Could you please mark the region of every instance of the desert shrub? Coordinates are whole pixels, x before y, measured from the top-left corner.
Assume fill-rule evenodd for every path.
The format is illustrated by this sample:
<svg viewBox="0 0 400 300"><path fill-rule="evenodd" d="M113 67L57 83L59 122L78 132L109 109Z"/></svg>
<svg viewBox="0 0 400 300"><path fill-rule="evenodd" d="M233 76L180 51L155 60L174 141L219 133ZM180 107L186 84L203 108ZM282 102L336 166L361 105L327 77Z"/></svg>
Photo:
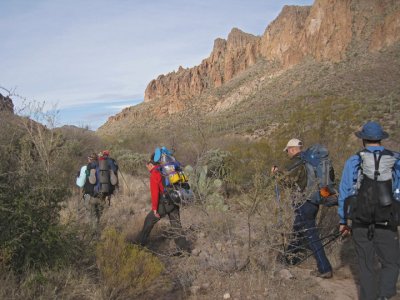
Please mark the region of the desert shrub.
<svg viewBox="0 0 400 300"><path fill-rule="evenodd" d="M253 175L256 173L267 175L272 165L277 164L277 160L275 158L277 156L271 148L271 145L265 141L258 141L249 143L239 142L230 146L229 150L232 154L230 158L227 162L228 167L231 171L228 180L233 187L237 190L249 190L253 184Z"/></svg>
<svg viewBox="0 0 400 300"><path fill-rule="evenodd" d="M2 159L0 163L0 249L9 255L8 264L17 272L31 268L40 268L44 266L54 266L62 264L73 258L79 247L74 232L70 230L68 226L59 224L59 215L63 202L69 194L70 185L68 173L64 167L70 159L66 154L68 152L63 138L60 134L26 118L17 118L12 123L2 124L0 131L0 152Z"/></svg>
<svg viewBox="0 0 400 300"><path fill-rule="evenodd" d="M0 299L74 299L102 299L101 295L95 280L95 274L85 273L72 268L63 268L58 270L50 269L44 269L40 271L36 270L27 271L22 278L14 276L12 272L1 273L0 278Z"/></svg>
<svg viewBox="0 0 400 300"><path fill-rule="evenodd" d="M97 244L96 259L105 287L105 292L108 299L125 299L138 297L145 294L158 293L166 286L165 278L163 275L164 267L161 261L157 257L135 245L128 244L125 240L125 236L119 233L113 228L104 230L101 241Z"/></svg>
<svg viewBox="0 0 400 300"><path fill-rule="evenodd" d="M147 169L145 167L145 163L149 158L149 154L143 154L137 153L127 150L117 150L113 152L113 156L117 161L121 171L127 174L134 175L142 175L146 174Z"/></svg>

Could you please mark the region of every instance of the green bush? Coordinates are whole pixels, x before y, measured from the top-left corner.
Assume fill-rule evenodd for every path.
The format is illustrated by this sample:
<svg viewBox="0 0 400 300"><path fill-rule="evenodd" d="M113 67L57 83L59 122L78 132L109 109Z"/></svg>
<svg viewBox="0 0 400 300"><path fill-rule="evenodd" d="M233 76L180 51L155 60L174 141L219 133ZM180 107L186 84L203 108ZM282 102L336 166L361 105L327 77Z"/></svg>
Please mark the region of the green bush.
<svg viewBox="0 0 400 300"><path fill-rule="evenodd" d="M65 146L65 141L62 135L28 119L17 119L12 122L2 121L0 125L0 152L2 159L0 163L0 250L8 255L7 264L19 273L25 269L57 266L66 262L73 257L78 248L76 242L75 234L66 226L59 223L59 213L62 208L63 203L69 195L70 185L69 174L63 166L68 165L71 158L67 155L68 150Z"/></svg>
<svg viewBox="0 0 400 300"><path fill-rule="evenodd" d="M108 299L132 299L141 295L155 293L160 293L162 288L167 287L165 276L163 276L164 266L160 260L155 256L135 245L128 244L125 240L125 236L119 233L114 228L109 228L104 231L101 240L98 244L96 254L97 263L105 288L105 292Z"/></svg>
<svg viewBox="0 0 400 300"><path fill-rule="evenodd" d="M121 171L127 174L134 175L145 175L147 171L145 167L145 162L149 159L150 155L137 153L127 150L113 151L113 156L117 161Z"/></svg>

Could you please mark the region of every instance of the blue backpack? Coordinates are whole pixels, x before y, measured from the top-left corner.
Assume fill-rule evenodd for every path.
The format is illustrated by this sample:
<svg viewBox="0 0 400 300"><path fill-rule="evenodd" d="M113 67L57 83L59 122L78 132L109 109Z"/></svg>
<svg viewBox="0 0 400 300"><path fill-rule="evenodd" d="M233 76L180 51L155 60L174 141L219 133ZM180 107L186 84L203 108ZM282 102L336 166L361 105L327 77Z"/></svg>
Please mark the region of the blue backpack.
<svg viewBox="0 0 400 300"><path fill-rule="evenodd" d="M194 195L192 191L188 182L188 179L182 168L180 163L175 158L172 151L171 151L165 147L155 149L154 161L159 162L159 170L162 176L163 185L165 189L165 193L170 200L176 205L186 204L190 202L194 199Z"/></svg>
<svg viewBox="0 0 400 300"><path fill-rule="evenodd" d="M332 165L332 162L329 157L329 151L324 145L316 144L301 153L300 157L305 166L307 173L307 188L306 186L307 199L313 203L320 205L321 204L328 207L337 205L337 192L335 188L335 176L334 169Z"/></svg>

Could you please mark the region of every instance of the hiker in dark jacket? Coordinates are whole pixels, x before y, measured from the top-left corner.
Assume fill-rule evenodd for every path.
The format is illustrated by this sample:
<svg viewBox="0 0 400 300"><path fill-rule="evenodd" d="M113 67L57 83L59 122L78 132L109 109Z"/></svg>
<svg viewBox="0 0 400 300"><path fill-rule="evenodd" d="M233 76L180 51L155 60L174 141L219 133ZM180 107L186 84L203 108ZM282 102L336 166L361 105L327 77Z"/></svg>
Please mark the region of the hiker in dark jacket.
<svg viewBox="0 0 400 300"><path fill-rule="evenodd" d="M374 199L378 203L385 192L381 190L376 194L371 194L374 189L370 179L361 179L361 171L363 177L368 177L367 166L371 165L370 170L373 176L383 176L385 172L378 166L387 165L386 177L392 178L392 183L388 188L389 198L393 201L400 200L399 190L400 180L400 162L398 153L388 152L395 155L384 155L388 151L381 144L381 140L388 138L387 134L377 122L367 122L360 131L354 134L363 141L364 150L350 157L345 163L339 188L339 203L338 212L340 219L340 230L343 236L350 234L344 208L346 202L354 199L358 208L353 212L350 207L352 222L352 235L358 259L360 287L360 299L364 300L375 299L388 299L396 295L396 284L398 279L400 262L399 237L397 227L398 220L390 220L392 215L389 214L388 222L377 222L376 218L385 214L385 207L392 207L388 205L374 206ZM361 212L366 211L361 207L376 207L373 213L375 221L368 222ZM376 255L380 262L380 272L376 270ZM379 280L375 277L380 274ZM367 213L368 217L373 214ZM369 155L369 165L367 160ZM375 178L375 183L379 179Z"/></svg>
<svg viewBox="0 0 400 300"><path fill-rule="evenodd" d="M156 223L165 216L168 215L172 229L176 245L178 249L177 253L181 253L181 251L189 251L188 243L183 234L180 218L179 206L176 205L165 196L161 173L159 169L159 164L154 161L154 153L146 165L146 166L150 174L150 181L151 203L152 208L146 217L144 223L143 228L139 236L139 241L142 246L145 246L151 231Z"/></svg>
<svg viewBox="0 0 400 300"><path fill-rule="evenodd" d="M318 271L312 271L312 275L323 278L332 278L332 268L327 258L319 236L318 230L316 226L316 217L320 206L308 200L304 194L307 184L307 170L304 163L299 163L301 160L300 156L303 146L303 142L295 138L290 140L284 150L288 155L290 159L285 166L283 173L283 182L292 192L292 199L295 210L295 218L293 226L293 230L295 237L290 243L286 251L285 259L287 263L295 265L300 262L300 258L295 254L303 250L302 245L306 242L317 262ZM279 170L275 165L271 170L275 175Z"/></svg>
<svg viewBox="0 0 400 300"><path fill-rule="evenodd" d="M107 162L108 168L110 171L110 179L109 192L107 196L106 194L106 201L110 207L111 203L111 197L114 193L116 188L118 188L118 173L119 167L115 159L111 158L110 155L110 151L108 150L103 150L103 151L99 153L99 160L106 160Z"/></svg>
<svg viewBox="0 0 400 300"><path fill-rule="evenodd" d="M95 191L95 187L97 180L96 173L96 169L98 166L98 156L95 152L88 157L87 174L87 179L83 188L85 205L89 211L91 224L93 229L97 230L99 225L101 216L104 210L105 204L105 199Z"/></svg>

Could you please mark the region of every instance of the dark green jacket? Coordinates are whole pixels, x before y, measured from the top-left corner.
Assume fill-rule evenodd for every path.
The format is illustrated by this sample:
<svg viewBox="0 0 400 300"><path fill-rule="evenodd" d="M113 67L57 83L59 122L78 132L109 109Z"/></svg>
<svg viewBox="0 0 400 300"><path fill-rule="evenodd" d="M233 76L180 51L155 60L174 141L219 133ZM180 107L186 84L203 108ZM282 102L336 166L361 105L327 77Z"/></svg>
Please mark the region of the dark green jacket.
<svg viewBox="0 0 400 300"><path fill-rule="evenodd" d="M299 153L293 157L289 160L285 166L283 176L284 174L284 181L286 186L298 192L304 192L307 185L307 173L305 165L301 161L300 157L300 153ZM293 168L296 164L297 166Z"/></svg>

